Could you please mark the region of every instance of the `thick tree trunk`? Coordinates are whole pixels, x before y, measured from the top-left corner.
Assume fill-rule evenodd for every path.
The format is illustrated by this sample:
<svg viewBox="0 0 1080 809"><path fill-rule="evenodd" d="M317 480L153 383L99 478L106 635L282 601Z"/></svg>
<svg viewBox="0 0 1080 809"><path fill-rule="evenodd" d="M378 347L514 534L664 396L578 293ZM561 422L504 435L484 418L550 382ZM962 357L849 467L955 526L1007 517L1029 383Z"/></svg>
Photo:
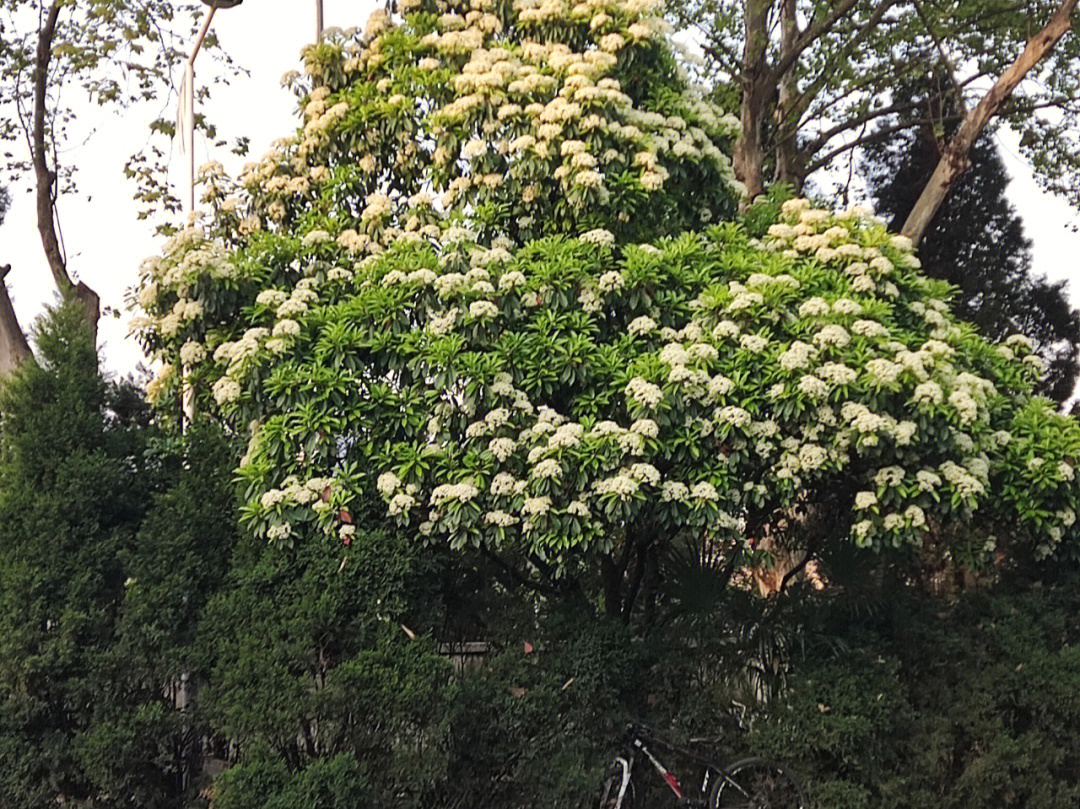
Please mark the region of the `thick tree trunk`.
<svg viewBox="0 0 1080 809"><path fill-rule="evenodd" d="M796 172L793 155L796 147L795 132L798 122L795 110L797 91L794 70L788 70L779 79L776 109L774 115L776 124L774 181L797 184ZM797 12L797 0L781 0L780 32L781 60L785 62L791 59L791 55L795 48L798 29L796 16Z"/></svg>
<svg viewBox="0 0 1080 809"><path fill-rule="evenodd" d="M762 170L764 155L762 144L762 129L766 114L766 107L775 89L766 86L769 76L767 60L768 28L768 16L773 0L746 0L744 11L744 44L740 82L742 91L741 120L741 133L734 150L733 165L736 176L747 188L747 198L751 200L763 191Z"/></svg>
<svg viewBox="0 0 1080 809"><path fill-rule="evenodd" d="M735 175L746 186L747 200L751 201L763 192L764 188L762 178L764 151L761 145L761 135L764 116L763 104L752 102L749 93L744 100L741 120L742 134L734 149L733 164Z"/></svg>
<svg viewBox="0 0 1080 809"><path fill-rule="evenodd" d="M958 130L949 142L934 172L904 224L901 232L917 244L925 232L949 192L969 165L969 153L975 141L990 119L994 116L1031 69L1048 54L1071 27L1070 18L1079 0L1063 0L1046 26L1028 41L1023 52L998 79L976 107L966 114Z"/></svg>
<svg viewBox="0 0 1080 809"><path fill-rule="evenodd" d="M0 266L0 377L6 377L25 360L31 356L31 350L24 332L18 322L5 281L6 277L10 270L10 265Z"/></svg>
<svg viewBox="0 0 1080 809"><path fill-rule="evenodd" d="M765 152L763 125L768 115L768 107L777 96L781 85L786 83L788 91L794 90L794 83L790 74L802 53L812 44L826 34L858 4L859 0L837 0L827 12L800 31L797 24L795 3L782 0L787 28L781 33L786 39L774 64L770 64L768 51L769 37L769 18L776 0L743 0L744 18L744 44L739 81L742 92L741 119L742 131L734 149L733 164L735 175L746 187L749 201L764 190L762 175ZM897 0L882 0L883 4L891 5Z"/></svg>

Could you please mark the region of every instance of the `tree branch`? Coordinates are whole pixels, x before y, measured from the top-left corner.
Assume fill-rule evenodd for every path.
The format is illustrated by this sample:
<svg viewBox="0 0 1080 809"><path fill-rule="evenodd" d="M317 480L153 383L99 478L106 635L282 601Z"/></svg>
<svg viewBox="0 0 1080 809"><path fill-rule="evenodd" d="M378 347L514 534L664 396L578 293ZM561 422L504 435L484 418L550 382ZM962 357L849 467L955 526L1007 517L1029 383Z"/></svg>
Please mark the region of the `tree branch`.
<svg viewBox="0 0 1080 809"><path fill-rule="evenodd" d="M817 79L809 88L800 92L791 105L791 111L799 110L804 111L810 100L814 98L828 80L835 64L840 59L846 58L877 26L886 12L900 0L883 0L874 9L869 18L845 44L843 48L831 58L821 70Z"/></svg>
<svg viewBox="0 0 1080 809"><path fill-rule="evenodd" d="M964 103L962 87L957 78L955 68L944 47L943 43L934 30L929 19L926 15L920 0L914 0L914 7L924 27L931 38L947 71L951 81L957 93L957 103L961 113L966 114L967 110Z"/></svg>
<svg viewBox="0 0 1080 809"><path fill-rule="evenodd" d="M934 172L904 224L901 232L917 243L929 225L948 193L967 167L970 148L989 120L997 113L1029 71L1045 57L1071 28L1071 15L1075 11L1078 0L1063 0L1044 28L1028 41L1022 53L1002 74L976 107L965 115L957 132L951 139Z"/></svg>
<svg viewBox="0 0 1080 809"><path fill-rule="evenodd" d="M58 240L54 222L56 172L48 167L46 152L46 97L48 81L48 72L57 23L63 0L53 0L39 34L36 53L33 80L34 96L32 118L32 161L36 183L36 205L37 225L47 260L55 282L62 292L70 290L72 285Z"/></svg>
<svg viewBox="0 0 1080 809"><path fill-rule="evenodd" d="M790 50L779 58L768 74L768 83L775 86L779 79L792 68L799 57L812 43L824 35L857 4L860 0L840 0L826 16L820 19L798 34ZM890 5L898 0L881 0L881 5Z"/></svg>
<svg viewBox="0 0 1080 809"><path fill-rule="evenodd" d="M836 136L846 131L858 128L874 120L891 114L909 111L918 107L920 102L907 102L865 112L820 134L812 141L806 144L800 151L804 154L809 156L815 154L827 145Z"/></svg>
<svg viewBox="0 0 1080 809"><path fill-rule="evenodd" d="M84 306L88 322L96 339L97 322L100 316L100 297L84 283L73 284L59 240L56 221L57 172L49 167L46 150L46 111L49 70L59 14L65 4L64 0L54 0L49 8L39 32L34 64L31 144L32 162L35 178L37 226L47 260L56 285L64 295L73 294Z"/></svg>
<svg viewBox="0 0 1080 809"><path fill-rule="evenodd" d="M927 124L932 123L934 119L921 118L908 120L895 125L879 129L834 148L806 168L807 176L824 167L836 157L846 151L856 148L861 145L879 140L895 133Z"/></svg>
<svg viewBox="0 0 1080 809"><path fill-rule="evenodd" d="M480 549L483 555L491 561L515 583L530 590L549 595L555 592L554 588L544 583L533 581L485 546L481 544Z"/></svg>

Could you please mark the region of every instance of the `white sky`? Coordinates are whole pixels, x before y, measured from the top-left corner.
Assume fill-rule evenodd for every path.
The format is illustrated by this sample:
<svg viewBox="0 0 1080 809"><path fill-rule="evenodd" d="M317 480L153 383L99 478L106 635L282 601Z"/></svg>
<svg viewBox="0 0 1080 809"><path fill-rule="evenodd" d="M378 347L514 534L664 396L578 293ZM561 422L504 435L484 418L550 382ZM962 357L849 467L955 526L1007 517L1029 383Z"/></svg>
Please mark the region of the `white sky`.
<svg viewBox="0 0 1080 809"><path fill-rule="evenodd" d="M82 197L61 199L60 214L71 270L101 295L103 305L124 311L125 293L135 280L138 263L160 247L150 224L137 220L132 185L123 178L122 169L127 157L147 140L146 125L159 109L103 120L97 107L87 109L86 119L96 115L96 135L65 158L78 164ZM314 0L250 0L244 5L217 13L213 24L224 48L251 76L236 79L231 87L217 87L206 111L228 139L242 134L251 138L251 157L237 158L224 149L212 153L205 142L196 140L196 165L216 158L234 175L244 161L259 157L274 139L295 130L295 102L279 83L282 72L299 67L299 50L314 38ZM1010 196L1023 216L1028 235L1034 241L1034 268L1052 279L1073 279L1072 300L1080 306L1080 235L1069 228L1080 225L1080 215L1063 202L1039 191L1029 167L1019 158L1015 140L1006 132L998 138L1011 177ZM14 192L11 209L0 231L0 263L13 265L7 282L20 320L25 329L55 293L37 234L31 195ZM132 371L143 358L137 343L127 337L127 312L119 319L103 318L100 329L106 367L122 375ZM378 0L324 0L325 25L346 28L363 24ZM174 178L183 181L182 156L173 146ZM213 66L208 59L201 63L203 81Z"/></svg>

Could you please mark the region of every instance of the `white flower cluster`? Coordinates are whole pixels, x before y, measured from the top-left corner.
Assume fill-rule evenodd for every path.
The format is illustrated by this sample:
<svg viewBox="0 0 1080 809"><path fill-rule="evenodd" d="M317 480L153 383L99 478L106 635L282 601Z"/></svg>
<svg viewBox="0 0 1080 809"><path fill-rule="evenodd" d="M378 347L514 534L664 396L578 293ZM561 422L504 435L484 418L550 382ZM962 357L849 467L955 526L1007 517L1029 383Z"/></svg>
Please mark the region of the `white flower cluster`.
<svg viewBox="0 0 1080 809"><path fill-rule="evenodd" d="M430 496L431 505L436 507L452 501L464 503L471 501L478 495L479 491L472 482L462 482L455 484L441 484L433 489Z"/></svg>
<svg viewBox="0 0 1080 809"><path fill-rule="evenodd" d="M624 393L638 404L648 409L655 409L663 399L663 393L659 387L640 377L634 377L626 386Z"/></svg>

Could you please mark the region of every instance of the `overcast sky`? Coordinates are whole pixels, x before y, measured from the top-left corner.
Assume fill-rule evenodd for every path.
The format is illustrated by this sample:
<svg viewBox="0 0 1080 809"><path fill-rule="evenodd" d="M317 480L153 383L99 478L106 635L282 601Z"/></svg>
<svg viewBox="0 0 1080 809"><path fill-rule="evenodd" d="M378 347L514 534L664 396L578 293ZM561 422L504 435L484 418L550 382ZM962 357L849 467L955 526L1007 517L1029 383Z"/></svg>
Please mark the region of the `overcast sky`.
<svg viewBox="0 0 1080 809"><path fill-rule="evenodd" d="M78 165L83 196L61 199L60 214L71 269L102 296L103 305L124 311L126 290L134 283L138 264L161 245L149 224L137 220L131 185L123 178L122 169L127 157L147 140L146 124L162 110L146 110L120 118L102 119L99 108L87 108L86 121L95 116L96 134L65 157ZM206 111L225 136L247 135L251 140L251 158L236 158L225 150L211 151L205 142L197 141L196 164L219 159L234 175L245 160L259 157L274 139L295 130L295 100L279 86L282 73L298 67L300 48L315 38L314 0L250 0L242 6L215 14L214 26L224 48L251 76L238 78L231 87L218 87ZM1075 279L1080 268L1080 236L1069 228L1080 224L1080 216L1063 202L1043 194L1034 183L1030 169L1017 156L1017 147L1006 132L999 139L1012 179L1009 194L1023 215L1028 234L1034 241L1034 269L1054 279ZM7 218L0 230L0 263L13 265L7 280L20 321L26 327L55 294L37 235L31 196L16 192ZM137 345L127 337L127 312L118 320L105 318L100 327L106 366L119 374L133 370L143 357ZM346 28L363 24L376 3L372 0L324 0L325 25ZM181 154L173 147L174 178L183 181ZM1071 291L1074 302L1080 305L1080 280ZM203 65L203 80L213 68L208 60Z"/></svg>

